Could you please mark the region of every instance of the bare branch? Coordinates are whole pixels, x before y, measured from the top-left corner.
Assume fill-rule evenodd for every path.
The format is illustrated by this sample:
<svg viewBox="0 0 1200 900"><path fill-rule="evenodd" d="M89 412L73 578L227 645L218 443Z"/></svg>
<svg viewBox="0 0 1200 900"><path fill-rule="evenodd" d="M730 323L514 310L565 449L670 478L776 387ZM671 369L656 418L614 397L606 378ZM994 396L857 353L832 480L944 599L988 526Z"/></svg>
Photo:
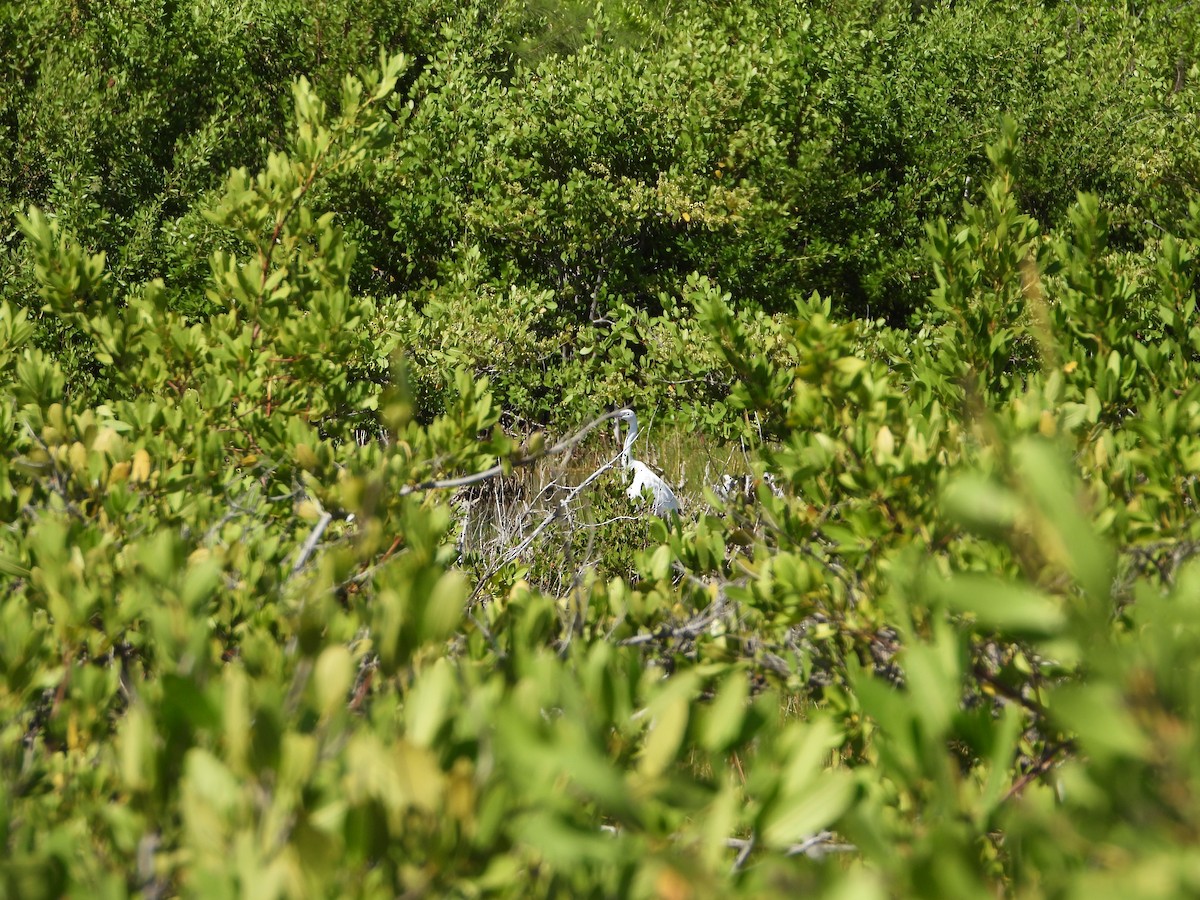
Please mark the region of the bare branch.
<svg viewBox="0 0 1200 900"><path fill-rule="evenodd" d="M290 572L288 578L294 577L303 567L315 549L317 544L333 517L328 511L322 511L319 518L299 552Z"/></svg>
<svg viewBox="0 0 1200 900"><path fill-rule="evenodd" d="M742 840L734 838L728 839L726 843L729 847L738 849L738 853L732 867L733 872L739 871L745 863L753 850L755 843L755 838L752 832L749 839Z"/></svg>
<svg viewBox="0 0 1200 900"><path fill-rule="evenodd" d="M501 463L481 472L450 479L431 480L413 485L406 485L399 490L398 496L406 496L419 491L440 490L464 487L497 477L505 474L505 464ZM576 433L542 452L507 461L512 468L519 468L531 465L545 457L554 456L570 450L580 443L586 435L601 424L617 417L619 411L613 411L595 419ZM611 463L592 476L592 478L611 467Z"/></svg>
<svg viewBox="0 0 1200 900"><path fill-rule="evenodd" d="M853 844L837 841L833 833L826 830L817 833L797 843L793 844L784 850L784 855L789 857L801 855L814 859L819 859L830 853L849 852L857 852L857 847ZM755 847L755 837L752 833L749 838L727 838L725 844L728 848L738 850L738 854L733 866L733 872L740 870Z"/></svg>
<svg viewBox="0 0 1200 900"><path fill-rule="evenodd" d="M552 522L565 516L569 505L580 493L600 476L614 467L620 460L619 454L608 461L571 490L523 541L509 552L482 577L478 581L468 601L468 606L474 602L488 580L510 562L520 556ZM562 442L549 450L543 455L550 455L561 451L567 446L574 446L588 431L605 421L614 417L617 413L611 413L592 422L572 438Z"/></svg>

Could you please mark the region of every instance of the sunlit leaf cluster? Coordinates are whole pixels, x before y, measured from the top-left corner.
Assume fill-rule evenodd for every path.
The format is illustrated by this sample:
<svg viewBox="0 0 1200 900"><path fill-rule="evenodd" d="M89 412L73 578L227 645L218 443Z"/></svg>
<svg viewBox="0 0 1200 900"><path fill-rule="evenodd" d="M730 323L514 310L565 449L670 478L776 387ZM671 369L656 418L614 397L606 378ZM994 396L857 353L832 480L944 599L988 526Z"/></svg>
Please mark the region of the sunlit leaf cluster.
<svg viewBox="0 0 1200 900"><path fill-rule="evenodd" d="M1200 566L1200 366L1196 28L1176 4L908 3L415 2L39 3L0 5L0 345L0 897L112 896L1177 897L1200 893ZM683 511L663 521L629 498L614 409L642 415L636 458L662 466Z"/></svg>

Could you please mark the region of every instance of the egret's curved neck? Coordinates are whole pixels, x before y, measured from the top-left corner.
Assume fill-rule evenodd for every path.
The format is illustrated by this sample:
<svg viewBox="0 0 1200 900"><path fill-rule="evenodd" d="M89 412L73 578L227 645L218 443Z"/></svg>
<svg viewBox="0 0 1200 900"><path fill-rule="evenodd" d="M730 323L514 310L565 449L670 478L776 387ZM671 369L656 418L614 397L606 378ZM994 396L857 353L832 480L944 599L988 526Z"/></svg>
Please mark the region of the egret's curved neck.
<svg viewBox="0 0 1200 900"><path fill-rule="evenodd" d="M628 432L623 445L622 456L622 464L628 468L631 464L633 459L631 451L632 444L638 433L638 423L636 415L631 412L628 420Z"/></svg>

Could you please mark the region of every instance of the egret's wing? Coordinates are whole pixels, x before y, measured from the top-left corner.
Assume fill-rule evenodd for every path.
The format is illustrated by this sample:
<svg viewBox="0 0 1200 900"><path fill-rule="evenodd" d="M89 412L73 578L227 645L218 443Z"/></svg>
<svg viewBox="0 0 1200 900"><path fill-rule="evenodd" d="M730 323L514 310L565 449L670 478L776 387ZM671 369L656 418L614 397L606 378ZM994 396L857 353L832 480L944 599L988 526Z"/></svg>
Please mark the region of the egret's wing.
<svg viewBox="0 0 1200 900"><path fill-rule="evenodd" d="M664 516L670 512L680 513L680 506L678 500L672 489L662 480L658 479L655 489L655 499L654 510L657 515Z"/></svg>
<svg viewBox="0 0 1200 900"><path fill-rule="evenodd" d="M650 470L645 464L635 460L631 466L634 476L633 481L627 491L627 496L633 500L640 500L644 490L649 489L652 496L652 509L656 515L663 516L672 511L677 513L681 510L678 500L671 488L657 475Z"/></svg>
<svg viewBox="0 0 1200 900"><path fill-rule="evenodd" d="M634 461L631 467L634 474L633 480L627 491L627 495L630 499L637 500L641 499L642 493L645 488L652 485L650 480L653 476L645 466L639 461Z"/></svg>

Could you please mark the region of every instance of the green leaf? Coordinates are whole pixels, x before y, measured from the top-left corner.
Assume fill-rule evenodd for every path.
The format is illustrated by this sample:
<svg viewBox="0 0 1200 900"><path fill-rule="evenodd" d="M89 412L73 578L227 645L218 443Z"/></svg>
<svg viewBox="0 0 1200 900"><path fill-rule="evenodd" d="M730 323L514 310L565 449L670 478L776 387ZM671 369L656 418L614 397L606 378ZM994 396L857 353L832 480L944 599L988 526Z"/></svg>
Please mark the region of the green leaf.
<svg viewBox="0 0 1200 900"><path fill-rule="evenodd" d="M446 720L454 715L455 676L449 661L443 658L438 660L429 668L422 672L408 697L404 711L409 739L419 746L432 746L438 731Z"/></svg>
<svg viewBox="0 0 1200 900"><path fill-rule="evenodd" d="M120 751L120 771L126 790L141 791L152 787L156 770L155 762L157 737L151 719L142 704L135 704L126 714L120 725L118 733L118 744Z"/></svg>
<svg viewBox="0 0 1200 900"><path fill-rule="evenodd" d="M222 565L214 559L207 558L190 565L183 577L183 584L180 593L184 606L190 609L198 607L212 596L219 584L222 574Z"/></svg>
<svg viewBox="0 0 1200 900"><path fill-rule="evenodd" d="M1027 584L1006 581L981 575L959 575L937 583L932 588L940 601L953 611L971 615L980 626L1014 635L1039 636L1052 636L1060 633L1066 624L1067 618L1058 600Z"/></svg>
<svg viewBox="0 0 1200 900"><path fill-rule="evenodd" d="M240 799L240 783L224 764L211 753L198 747L187 752L184 762L184 779L196 797L202 798L215 809L222 812L232 811L238 804Z"/></svg>
<svg viewBox="0 0 1200 900"><path fill-rule="evenodd" d="M776 801L773 813L764 820L762 834L764 842L769 848L785 849L833 825L850 807L856 795L856 783L851 773L840 771L825 771L803 790L794 794L785 794Z"/></svg>
<svg viewBox="0 0 1200 900"><path fill-rule="evenodd" d="M582 828L551 812L536 812L521 817L516 824L517 830L523 840L534 847L555 867L568 871L587 863L606 865L617 865L628 852L624 842L620 838L594 827Z"/></svg>
<svg viewBox="0 0 1200 900"><path fill-rule="evenodd" d="M749 681L743 672L733 672L723 680L712 703L705 711L700 736L701 744L711 752L724 752L734 745L741 733L748 707Z"/></svg>
<svg viewBox="0 0 1200 900"><path fill-rule="evenodd" d="M985 817L990 816L1010 786L1012 777L1012 764L1020 738L1022 725L1021 714L1014 704L1006 704L995 727L993 738L994 742L988 760L987 780L980 799L981 814Z"/></svg>
<svg viewBox="0 0 1200 900"><path fill-rule="evenodd" d="M979 533L994 537L1001 537L1008 533L1016 523L1021 514L1023 506L1020 499L1013 492L982 475L975 473L966 473L957 477L947 486L942 498L942 505L947 515L960 524Z"/></svg>
<svg viewBox="0 0 1200 900"><path fill-rule="evenodd" d="M463 611L469 591L465 575L457 570L450 570L441 576L430 593L424 609L420 639L424 642L434 642L443 640L450 635L462 619Z"/></svg>
<svg viewBox="0 0 1200 900"><path fill-rule="evenodd" d="M642 751L639 763L639 772L651 777L661 775L676 759L687 728L690 712L689 698L676 692L658 711L650 726Z"/></svg>
<svg viewBox="0 0 1200 900"><path fill-rule="evenodd" d="M943 620L935 630L938 644L915 643L904 650L903 660L909 691L917 718L922 722L926 736L936 740L944 736L959 705L962 691L962 682L952 637L948 633L948 627Z"/></svg>
<svg viewBox="0 0 1200 900"><path fill-rule="evenodd" d="M317 659L313 673L318 709L323 717L328 717L347 703L348 695L355 673L355 664L351 653L344 645L334 645L326 648Z"/></svg>
<svg viewBox="0 0 1200 900"><path fill-rule="evenodd" d="M1112 684L1067 685L1054 691L1048 705L1055 720L1075 734L1085 752L1100 760L1107 760L1115 757L1148 758L1152 748L1149 740L1125 706L1123 697Z"/></svg>
<svg viewBox="0 0 1200 900"><path fill-rule="evenodd" d="M834 366L840 374L852 377L863 371L868 365L867 360L857 357L848 356L839 358L834 362Z"/></svg>
<svg viewBox="0 0 1200 900"><path fill-rule="evenodd" d="M19 563L19 561L9 555L0 553L0 573L22 578L26 578L30 577L31 573L29 569Z"/></svg>
<svg viewBox="0 0 1200 900"><path fill-rule="evenodd" d="M1026 439L1017 444L1013 451L1018 470L1024 480L1026 490L1049 526L1053 543L1045 548L1052 556L1057 556L1089 595L1094 620L1093 625L1098 628L1107 620L1114 569L1114 557L1081 508L1075 492L1078 482L1073 470L1054 445L1040 439Z"/></svg>
<svg viewBox="0 0 1200 900"><path fill-rule="evenodd" d="M654 551L647 567L647 573L652 579L660 581L665 580L670 575L673 558L671 548L664 543Z"/></svg>

